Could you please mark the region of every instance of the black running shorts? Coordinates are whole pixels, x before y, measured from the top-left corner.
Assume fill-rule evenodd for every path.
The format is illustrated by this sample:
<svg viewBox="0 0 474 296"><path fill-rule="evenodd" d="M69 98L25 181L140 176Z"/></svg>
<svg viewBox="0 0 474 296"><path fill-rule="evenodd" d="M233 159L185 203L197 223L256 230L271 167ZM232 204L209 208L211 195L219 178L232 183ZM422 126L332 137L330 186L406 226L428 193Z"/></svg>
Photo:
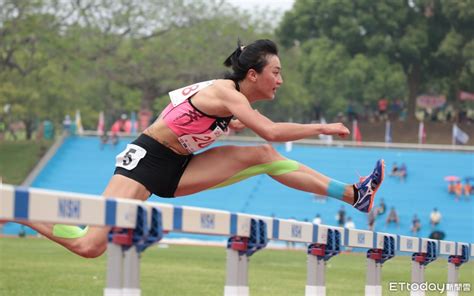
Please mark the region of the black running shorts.
<svg viewBox="0 0 474 296"><path fill-rule="evenodd" d="M193 155L181 155L176 153L149 136L141 134L138 138L128 145L126 149L116 157L116 168L114 174L119 174L132 179L142 184L152 193L161 197L173 197L179 182L187 166Z"/></svg>

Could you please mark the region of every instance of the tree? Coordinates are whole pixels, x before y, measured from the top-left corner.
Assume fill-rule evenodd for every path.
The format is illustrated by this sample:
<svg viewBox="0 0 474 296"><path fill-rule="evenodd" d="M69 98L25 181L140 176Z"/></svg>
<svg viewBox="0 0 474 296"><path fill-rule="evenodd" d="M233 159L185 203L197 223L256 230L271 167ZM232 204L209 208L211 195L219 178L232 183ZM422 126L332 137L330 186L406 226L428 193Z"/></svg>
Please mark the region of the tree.
<svg viewBox="0 0 474 296"><path fill-rule="evenodd" d="M1 4L0 21L0 105L12 104L11 114L15 114L15 119L25 122L29 139L37 121L48 118L60 123L65 113L74 114L76 109L81 109L85 127L94 127L99 110L107 110L111 115L140 108L152 109L155 99L182 83L190 83L214 75L221 66L213 54L221 54L224 50L233 48L238 36L235 32L236 27L243 36L252 36L254 30L251 25L240 23L241 19L227 7L216 1L167 1L93 0L71 1L48 0L26 1L2 0Z"/></svg>
<svg viewBox="0 0 474 296"><path fill-rule="evenodd" d="M11 108L12 120L22 120L26 126L27 139L30 138L39 118L46 118L64 108L65 103L72 98L67 95L63 87L55 83L59 77L65 78L63 67L54 61L61 59L63 53L60 39L60 24L55 16L41 10L43 1L3 1L0 17L0 34L1 38L0 51L0 105L9 104ZM61 96L59 102L53 99Z"/></svg>
<svg viewBox="0 0 474 296"><path fill-rule="evenodd" d="M219 1L193 1L122 1L134 5L122 5L121 10L115 7L115 2L111 1L100 7L82 5L76 8L83 12L83 19L80 23L84 23L88 26L79 25L74 30L68 29L71 39L88 34L87 41L80 45L80 55L88 56L84 62L93 61L95 66L92 70L93 75L106 79L107 90L104 96L107 110L136 109L136 95L140 96L139 108L151 110L154 106L156 99L165 95L171 90L180 86L216 76L222 72L221 61L216 60L216 56L224 56L233 49L238 37L256 36L256 29L250 24L241 21L246 17L237 13ZM96 19L103 11L115 10L117 15L121 16L117 21L116 16L108 20ZM115 92L112 96L109 89L113 86L116 91L122 89L124 93ZM153 23L142 23L143 19L154 19ZM131 101L135 106L131 107Z"/></svg>
<svg viewBox="0 0 474 296"><path fill-rule="evenodd" d="M351 60L357 57L364 59L377 66L372 70L383 70L385 64L395 76L387 79L398 81L400 77L399 69L403 69L403 73L406 77L406 88L408 92L408 114L414 116L415 98L419 93L435 88L439 91L446 91L446 85L458 85L457 80L472 86L468 81L472 76L472 55L466 52L472 47L472 19L474 4L468 1L419 0L403 1L356 1L342 0L322 1L297 0L292 11L286 13L277 34L286 46L293 46L296 42L308 47L320 45L319 39L326 39L333 43L333 49L341 55L344 65L340 65L341 61L337 59L337 69L344 71L348 68ZM398 83L391 82L382 90L391 94L399 87ZM326 72L316 72L313 76L324 75L333 81L344 74L334 72L330 78ZM386 75L377 71L372 78ZM333 83L334 88L341 88L341 83ZM377 97L386 95L381 91ZM342 92L352 92L346 88ZM355 86L349 84L348 89ZM448 64L451 69L445 69ZM313 52L307 48L308 53ZM326 53L331 54L329 49Z"/></svg>

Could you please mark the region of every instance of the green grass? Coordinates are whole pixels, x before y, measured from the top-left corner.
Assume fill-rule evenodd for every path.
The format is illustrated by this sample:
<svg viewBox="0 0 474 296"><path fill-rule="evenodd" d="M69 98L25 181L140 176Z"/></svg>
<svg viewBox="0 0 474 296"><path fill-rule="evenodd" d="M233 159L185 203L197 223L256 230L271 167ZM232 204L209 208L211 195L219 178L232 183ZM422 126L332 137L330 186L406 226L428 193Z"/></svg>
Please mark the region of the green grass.
<svg viewBox="0 0 474 296"><path fill-rule="evenodd" d="M70 253L61 247L45 239L0 238L0 295L16 296L45 295L101 295L105 286L106 255L96 259L84 259ZM152 247L143 253L141 262L141 281L142 295L187 295L191 296L202 295L223 295L225 280L226 249L219 247L185 246L171 245L167 248ZM249 266L249 285L251 295L269 295L274 296L303 295L306 282L306 255L304 251L286 250L264 250L252 255ZM326 271L327 295L364 295L366 260L364 254L341 254L328 261ZM397 281L410 282L411 262L408 256L399 256L385 263L382 272L384 295L408 295L407 292L389 292L388 281ZM447 276L447 262L444 257L428 265L424 278L429 282L445 283ZM460 282L470 283L473 290L474 264L469 262L460 268ZM441 295L438 293L430 292L425 295ZM473 295L474 291L469 293L462 293L459 295Z"/></svg>
<svg viewBox="0 0 474 296"><path fill-rule="evenodd" d="M0 141L0 177L4 183L17 185L21 184L28 175L32 169L52 143L49 141L39 141L41 142L34 141L20 140L18 141Z"/></svg>

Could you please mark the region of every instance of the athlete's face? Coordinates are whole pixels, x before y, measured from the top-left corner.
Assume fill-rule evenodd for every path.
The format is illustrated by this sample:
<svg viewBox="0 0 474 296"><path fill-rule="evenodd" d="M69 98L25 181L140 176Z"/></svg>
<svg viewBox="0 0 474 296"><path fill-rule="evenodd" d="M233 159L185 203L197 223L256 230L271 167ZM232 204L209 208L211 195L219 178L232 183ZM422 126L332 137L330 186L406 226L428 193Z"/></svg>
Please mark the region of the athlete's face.
<svg viewBox="0 0 474 296"><path fill-rule="evenodd" d="M275 55L269 55L267 58L267 64L262 71L262 72L257 74L258 80L257 78L258 83L257 83L259 91L261 92L264 98L273 99L277 90L283 82L281 71L281 66L279 57Z"/></svg>

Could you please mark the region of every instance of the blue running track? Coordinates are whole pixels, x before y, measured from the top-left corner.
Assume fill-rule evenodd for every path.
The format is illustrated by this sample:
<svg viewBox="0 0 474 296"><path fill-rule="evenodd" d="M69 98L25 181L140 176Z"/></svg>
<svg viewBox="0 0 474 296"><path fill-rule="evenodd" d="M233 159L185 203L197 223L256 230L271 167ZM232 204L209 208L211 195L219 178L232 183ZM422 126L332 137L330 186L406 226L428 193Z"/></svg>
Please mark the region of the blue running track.
<svg viewBox="0 0 474 296"><path fill-rule="evenodd" d="M474 175L474 157L473 153L391 149L326 147L299 145L294 145L291 152L284 152L284 145L275 145L276 149L285 156L300 162L342 182L352 183L358 180L357 172L364 176L370 173L378 158L384 158L386 162L386 178L376 197L376 206L382 197L387 205L386 213L376 219L375 230L406 235L412 235L410 231L412 216L417 213L422 225L419 235L427 238L432 230L429 224L429 214L436 206L443 216L438 229L446 233L445 240L472 242L474 238L474 209L473 196L455 201L454 196L447 193L447 183L443 180L444 176L451 175L465 177ZM281 218L292 218L311 221L317 213L321 215L324 224L336 225L335 215L343 204L346 211L346 215L352 217L358 229L367 229L367 215L335 199L328 199L323 203L315 199L312 194L287 188L265 175L255 177L228 187L174 199L165 199L154 196L150 200L179 205L188 205L270 216L274 215ZM55 155L37 177L32 186L35 187L100 195L112 174L114 169L115 155L122 151L130 139L122 139L117 146L107 145L101 150L99 139L94 137L71 137L66 139ZM394 162L407 164L409 177L403 182L395 177L390 177L389 173ZM392 205L396 208L400 219L400 226L386 226L385 220ZM4 233L14 233L18 230L18 225L10 223L5 226Z"/></svg>

